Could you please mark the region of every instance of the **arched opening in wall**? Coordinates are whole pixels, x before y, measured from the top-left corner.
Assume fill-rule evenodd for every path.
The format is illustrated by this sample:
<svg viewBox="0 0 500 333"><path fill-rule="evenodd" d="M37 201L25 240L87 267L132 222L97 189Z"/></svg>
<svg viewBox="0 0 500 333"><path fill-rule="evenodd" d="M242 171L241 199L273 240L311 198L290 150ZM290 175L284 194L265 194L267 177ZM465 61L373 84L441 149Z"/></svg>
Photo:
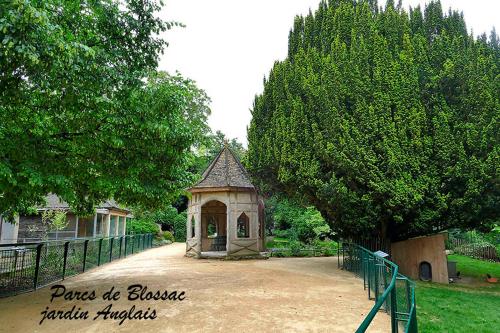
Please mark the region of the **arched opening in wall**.
<svg viewBox="0 0 500 333"><path fill-rule="evenodd" d="M193 215L191 218L190 226L191 234L191 238L194 238L196 236L195 229L195 219Z"/></svg>
<svg viewBox="0 0 500 333"><path fill-rule="evenodd" d="M424 261L420 263L419 268L419 276L420 280L425 281L432 281L432 267L430 263L428 262Z"/></svg>
<svg viewBox="0 0 500 333"><path fill-rule="evenodd" d="M243 212L238 218L237 223L237 237L240 238L249 238L249 233L250 225L248 216Z"/></svg>
<svg viewBox="0 0 500 333"><path fill-rule="evenodd" d="M201 242L202 252L223 251L227 251L227 208L225 204L217 200L213 200L203 204L201 211L201 227L202 225Z"/></svg>

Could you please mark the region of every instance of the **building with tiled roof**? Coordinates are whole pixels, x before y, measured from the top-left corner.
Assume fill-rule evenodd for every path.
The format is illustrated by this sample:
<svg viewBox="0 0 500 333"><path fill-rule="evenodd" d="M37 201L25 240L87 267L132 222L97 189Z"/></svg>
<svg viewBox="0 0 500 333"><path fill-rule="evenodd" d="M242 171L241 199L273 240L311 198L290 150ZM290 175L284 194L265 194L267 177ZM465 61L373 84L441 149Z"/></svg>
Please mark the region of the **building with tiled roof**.
<svg viewBox="0 0 500 333"><path fill-rule="evenodd" d="M120 205L113 199L107 200L97 206L94 214L90 216L77 216L71 209L68 203L62 200L56 194L48 194L45 199L46 204L37 208L38 212L30 215L21 215L17 224L17 230L15 239L3 240L5 242L31 242L45 239L52 240L101 237L123 236L126 232L126 226L127 222L131 217L129 209ZM46 226L42 224L42 213L47 210L58 210L66 212L67 226L62 230L46 230Z"/></svg>
<svg viewBox="0 0 500 333"><path fill-rule="evenodd" d="M187 246L186 255L196 257L252 257L259 256L264 249L264 237L263 204L247 172L236 156L226 144L202 175L201 180L188 190L191 194L188 206L187 235Z"/></svg>

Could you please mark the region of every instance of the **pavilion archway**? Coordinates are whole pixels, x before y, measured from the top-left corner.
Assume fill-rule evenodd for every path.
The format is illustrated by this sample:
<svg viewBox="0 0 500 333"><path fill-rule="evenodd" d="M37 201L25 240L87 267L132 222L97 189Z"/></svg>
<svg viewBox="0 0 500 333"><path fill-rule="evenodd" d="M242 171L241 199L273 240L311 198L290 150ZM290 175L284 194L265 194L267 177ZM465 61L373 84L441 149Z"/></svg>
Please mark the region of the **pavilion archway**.
<svg viewBox="0 0 500 333"><path fill-rule="evenodd" d="M223 202L216 200L211 200L204 204L201 209L201 252L223 252L227 251L227 207Z"/></svg>

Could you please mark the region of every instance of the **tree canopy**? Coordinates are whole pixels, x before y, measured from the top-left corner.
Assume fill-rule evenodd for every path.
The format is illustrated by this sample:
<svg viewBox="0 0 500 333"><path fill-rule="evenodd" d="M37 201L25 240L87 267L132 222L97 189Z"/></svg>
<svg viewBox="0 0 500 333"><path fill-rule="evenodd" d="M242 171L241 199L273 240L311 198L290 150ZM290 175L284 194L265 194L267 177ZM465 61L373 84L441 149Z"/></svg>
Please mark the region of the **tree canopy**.
<svg viewBox="0 0 500 333"><path fill-rule="evenodd" d="M439 1L433 1L423 9L416 7L408 11L388 0L386 8L378 7L376 0L331 0L322 2L316 12L303 17L296 17L289 38L288 58L276 63L264 83L264 92L256 97L252 112L253 116L248 132L249 145L247 154L249 170L265 187L297 197L316 206L336 231L345 236L378 234L394 240L439 231L452 226L466 228L490 228L497 220L500 209L499 182L500 49L496 32L475 38L468 33L462 14L456 11L443 12Z"/></svg>
<svg viewBox="0 0 500 333"><path fill-rule="evenodd" d="M207 134L203 140L195 147L195 162L193 166L193 172L197 173L201 177L202 173L207 169L210 163L214 160L225 144L234 152L240 161L244 162L246 158L246 151L242 144L235 138L228 139L224 133L218 130L215 133L211 132Z"/></svg>
<svg viewBox="0 0 500 333"><path fill-rule="evenodd" d="M158 35L177 23L160 21L156 15L161 7L157 1L115 0L83 1L4 1L0 6L0 213L8 216L43 202L43 197L50 192L57 194L79 212L90 212L95 204L112 197L123 203L148 208L165 205L178 195L180 190L195 178L189 167L193 162L191 148L208 130L206 123L209 99L191 80L156 72L158 58L166 44Z"/></svg>

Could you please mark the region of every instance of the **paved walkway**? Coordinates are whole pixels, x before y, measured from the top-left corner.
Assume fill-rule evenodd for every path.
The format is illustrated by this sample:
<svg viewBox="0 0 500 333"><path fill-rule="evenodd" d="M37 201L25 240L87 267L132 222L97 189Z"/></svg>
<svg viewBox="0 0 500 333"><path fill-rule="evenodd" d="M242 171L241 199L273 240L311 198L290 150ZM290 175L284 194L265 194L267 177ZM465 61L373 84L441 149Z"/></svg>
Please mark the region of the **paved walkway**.
<svg viewBox="0 0 500 333"><path fill-rule="evenodd" d="M62 296L50 301L51 291L49 286L37 291L8 298L0 299L0 332L49 332L53 333L88 332L238 332L353 332L374 304L368 300L362 286L362 281L351 274L337 269L336 258L274 258L267 260L230 261L198 260L184 257L185 244L175 244L149 250L111 263L63 281L68 291L95 291L97 299L65 301ZM128 301L127 287L133 284L147 285L148 290L167 290L172 298L172 291L186 291L184 301L160 300ZM156 319L125 320L122 325L117 324L120 320L98 318L93 320L97 312L105 308L112 303L112 311L128 311L135 304L136 311L156 310ZM88 319L60 320L46 319L40 326L41 314L47 307L51 310L71 310L74 305L76 310L88 311ZM370 332L390 332L390 319L383 313L379 313ZM121 298L113 302L103 300L102 295L113 286L121 293Z"/></svg>

